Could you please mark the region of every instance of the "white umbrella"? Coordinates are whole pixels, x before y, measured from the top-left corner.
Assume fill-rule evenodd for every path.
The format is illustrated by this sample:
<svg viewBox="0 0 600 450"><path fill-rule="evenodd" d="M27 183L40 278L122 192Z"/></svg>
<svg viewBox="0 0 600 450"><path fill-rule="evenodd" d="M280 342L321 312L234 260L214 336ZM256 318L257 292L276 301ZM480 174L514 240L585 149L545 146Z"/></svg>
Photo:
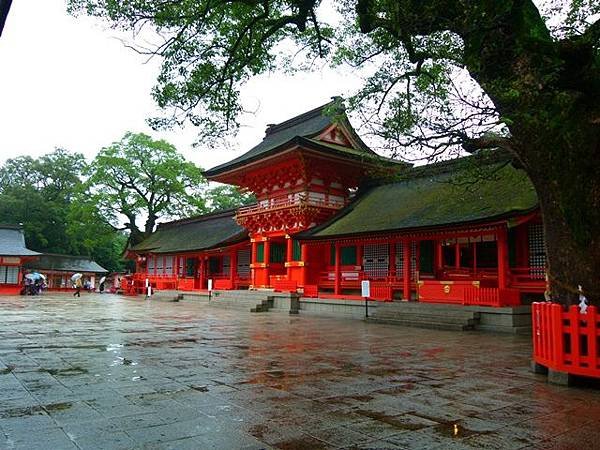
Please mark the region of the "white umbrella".
<svg viewBox="0 0 600 450"><path fill-rule="evenodd" d="M106 276L104 276L100 278L99 283L100 284L104 283L106 280Z"/></svg>
<svg viewBox="0 0 600 450"><path fill-rule="evenodd" d="M25 275L25 279L26 278L33 281L37 280L41 278L40 274L36 272L32 272L34 273L29 273Z"/></svg>
<svg viewBox="0 0 600 450"><path fill-rule="evenodd" d="M81 278L83 275L80 273L76 273L71 276L71 280L74 282Z"/></svg>

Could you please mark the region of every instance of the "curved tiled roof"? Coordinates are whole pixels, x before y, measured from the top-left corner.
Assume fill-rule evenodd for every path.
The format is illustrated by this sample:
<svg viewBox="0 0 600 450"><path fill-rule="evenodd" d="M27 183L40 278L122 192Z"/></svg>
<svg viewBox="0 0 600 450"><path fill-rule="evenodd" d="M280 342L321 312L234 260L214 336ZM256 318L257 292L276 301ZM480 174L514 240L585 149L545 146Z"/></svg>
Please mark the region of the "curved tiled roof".
<svg viewBox="0 0 600 450"><path fill-rule="evenodd" d="M24 235L21 227L16 225L0 225L0 256L32 256L39 255L39 253L26 248Z"/></svg>
<svg viewBox="0 0 600 450"><path fill-rule="evenodd" d="M235 222L235 210L228 210L187 219L179 220L159 225L156 231L150 237L130 249L139 253L149 252L154 253L170 253L203 250L239 242L247 237L247 231Z"/></svg>
<svg viewBox="0 0 600 450"><path fill-rule="evenodd" d="M72 273L78 272L95 273L107 273L107 270L89 258L83 256L79 256L56 254L42 254L36 261L32 261L25 264L25 268L42 271L46 270L67 272Z"/></svg>
<svg viewBox="0 0 600 450"><path fill-rule="evenodd" d="M465 162L468 158L463 158L457 162L446 163L411 169L403 180L372 187L357 197L356 200L327 222L299 235L302 239L315 239L357 234L409 230L470 223L493 220L528 212L537 208L538 202L533 186L524 171L517 169L507 162L495 162L486 166L490 175L469 181L469 171L473 169L472 165Z"/></svg>
<svg viewBox="0 0 600 450"><path fill-rule="evenodd" d="M325 151L332 150L337 154L347 156L356 159L357 155L377 157L376 153L369 149L354 131L345 114L341 112L333 117L331 113L331 108L341 107L337 98L333 101L276 125L270 125L267 129L265 137L260 143L244 154L230 161L212 168L204 172L205 176L209 178L260 159L284 149L298 138L305 138L312 139L332 124L336 123L347 131L353 142L353 147L334 145L318 141L313 141L322 145L321 149Z"/></svg>

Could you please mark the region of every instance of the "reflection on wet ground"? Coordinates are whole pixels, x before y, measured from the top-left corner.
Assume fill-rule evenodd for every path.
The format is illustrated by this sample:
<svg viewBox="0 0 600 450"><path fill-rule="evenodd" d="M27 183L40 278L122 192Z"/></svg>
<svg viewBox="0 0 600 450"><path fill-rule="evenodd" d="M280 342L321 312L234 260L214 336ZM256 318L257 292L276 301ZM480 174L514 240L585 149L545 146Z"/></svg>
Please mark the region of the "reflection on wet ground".
<svg viewBox="0 0 600 450"><path fill-rule="evenodd" d="M0 448L47 449L79 448L266 449L370 448L374 449L595 448L600 440L600 390L592 387L566 388L552 386L528 371L530 350L529 337L409 329L344 319L276 314L253 314L188 303L163 303L105 295L87 295L78 300L68 296L0 297Z"/></svg>

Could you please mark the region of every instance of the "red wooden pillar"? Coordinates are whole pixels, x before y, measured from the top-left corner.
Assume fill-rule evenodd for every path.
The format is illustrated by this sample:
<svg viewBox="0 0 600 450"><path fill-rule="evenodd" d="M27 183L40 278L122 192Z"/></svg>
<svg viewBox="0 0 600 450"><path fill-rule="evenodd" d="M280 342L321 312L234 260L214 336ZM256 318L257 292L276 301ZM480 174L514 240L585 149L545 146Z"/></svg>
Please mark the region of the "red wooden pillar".
<svg viewBox="0 0 600 450"><path fill-rule="evenodd" d="M269 269L270 261L270 242L267 238L264 241L264 262L265 266L264 270L265 280L265 287L269 287L270 285Z"/></svg>
<svg viewBox="0 0 600 450"><path fill-rule="evenodd" d="M199 274L199 288L203 290L205 283L205 265L204 256L199 256L198 259L199 266L197 270L198 270Z"/></svg>
<svg viewBox="0 0 600 450"><path fill-rule="evenodd" d="M253 267L256 262L257 256L257 242L253 239L251 239L251 252L250 265L251 283L251 287L256 287L255 272L256 274L255 268Z"/></svg>
<svg viewBox="0 0 600 450"><path fill-rule="evenodd" d="M411 300L411 262L411 243L408 239L403 242L403 297L406 302Z"/></svg>
<svg viewBox="0 0 600 450"><path fill-rule="evenodd" d="M443 250L442 241L443 240L439 239L436 242L436 263L435 272L436 276L443 268Z"/></svg>
<svg viewBox="0 0 600 450"><path fill-rule="evenodd" d="M233 248L231 252L230 257L230 278L231 288L234 289L236 288L235 283L237 276L237 249Z"/></svg>
<svg viewBox="0 0 600 450"><path fill-rule="evenodd" d="M306 284L306 280L307 262L308 249L306 244L302 243L304 244L301 244L301 259L302 263L301 272L301 282L303 288Z"/></svg>
<svg viewBox="0 0 600 450"><path fill-rule="evenodd" d="M455 247L455 268L460 268L460 245L458 237L456 240Z"/></svg>
<svg viewBox="0 0 600 450"><path fill-rule="evenodd" d="M476 276L477 274L477 243L475 240L473 243L473 275Z"/></svg>
<svg viewBox="0 0 600 450"><path fill-rule="evenodd" d="M508 246L507 231L505 227L498 229L497 236L497 242L498 264L498 287L502 289L506 288L508 284Z"/></svg>
<svg viewBox="0 0 600 450"><path fill-rule="evenodd" d="M336 241L335 246L335 275L334 294L338 296L341 292L341 260L340 243Z"/></svg>
<svg viewBox="0 0 600 450"><path fill-rule="evenodd" d="M392 279L396 277L396 263L395 265L396 257L396 245L395 241L391 240L388 244L389 248L389 255L388 272L388 276L392 278Z"/></svg>
<svg viewBox="0 0 600 450"><path fill-rule="evenodd" d="M287 240L286 245L287 243L286 252L286 260L288 263L286 274L288 280L291 280L291 275L292 269L290 265L290 264L293 260L293 242L291 237L287 235Z"/></svg>

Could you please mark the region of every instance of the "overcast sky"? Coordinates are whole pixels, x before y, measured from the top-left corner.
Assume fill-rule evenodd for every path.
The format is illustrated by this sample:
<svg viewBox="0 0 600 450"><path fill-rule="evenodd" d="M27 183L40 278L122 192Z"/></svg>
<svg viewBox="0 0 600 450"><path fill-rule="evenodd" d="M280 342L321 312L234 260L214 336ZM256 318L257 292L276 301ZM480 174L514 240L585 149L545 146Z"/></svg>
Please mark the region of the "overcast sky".
<svg viewBox="0 0 600 450"><path fill-rule="evenodd" d="M124 46L117 38L117 33L95 19L85 17L73 18L67 14L64 0L15 0L12 5L0 43L0 164L9 158L21 155L38 156L59 147L83 153L90 161L99 149L121 138L126 131L143 132L165 139L174 144L186 157L206 169L226 161L248 150L262 139L266 124L279 122L329 101L331 96L344 94L359 84L357 79L328 70L287 78L279 74L253 80L244 87L242 93L244 105L251 110L258 108L257 114L243 118L244 127L240 132L231 150L208 150L191 147L196 138L193 127L158 133L151 130L145 123L146 118L156 115L156 107L150 95L158 70L158 63L144 64L145 59Z"/></svg>

